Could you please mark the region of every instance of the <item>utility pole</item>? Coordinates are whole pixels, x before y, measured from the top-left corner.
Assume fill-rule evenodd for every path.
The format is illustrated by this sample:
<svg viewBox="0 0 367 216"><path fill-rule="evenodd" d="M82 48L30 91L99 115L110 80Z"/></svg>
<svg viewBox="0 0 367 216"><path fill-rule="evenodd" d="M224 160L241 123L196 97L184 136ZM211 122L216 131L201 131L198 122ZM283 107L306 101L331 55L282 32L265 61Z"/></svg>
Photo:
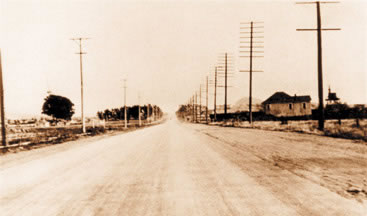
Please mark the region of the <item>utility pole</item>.
<svg viewBox="0 0 367 216"><path fill-rule="evenodd" d="M122 80L124 81L124 128L127 129L127 114L126 99L126 90L127 88L126 83L126 79Z"/></svg>
<svg viewBox="0 0 367 216"><path fill-rule="evenodd" d="M153 121L153 123L156 119L155 106L154 104L152 107Z"/></svg>
<svg viewBox="0 0 367 216"><path fill-rule="evenodd" d="M191 99L192 105L192 111L191 109L192 113L192 122L196 121L195 120L194 109L194 96L190 97L193 99Z"/></svg>
<svg viewBox="0 0 367 216"><path fill-rule="evenodd" d="M201 115L202 107L201 102L202 96L201 98L201 93L202 87L201 89L201 84L200 84L199 99L200 102L198 103L200 103L199 108L199 122L201 122Z"/></svg>
<svg viewBox="0 0 367 216"><path fill-rule="evenodd" d="M141 125L141 114L140 99L140 92L138 95L138 114L139 124L139 128Z"/></svg>
<svg viewBox="0 0 367 216"><path fill-rule="evenodd" d="M1 55L1 51L0 54L0 94L1 112L1 131L2 139L3 151L6 151L7 142L6 141L6 132L5 119L4 102L4 94L3 79L2 72Z"/></svg>
<svg viewBox="0 0 367 216"><path fill-rule="evenodd" d="M250 41L242 41L239 43L249 43L249 46L240 46L240 48L244 48L248 49L249 47L249 50L241 51L239 52L244 52L249 53L249 56L239 56L242 57L248 57L250 61L249 64L249 69L248 71L242 70L239 71L241 72L249 72L249 123L251 124L253 123L252 114L252 73L255 72L264 72L262 71L254 71L253 68L253 58L261 58L265 56L254 55L254 53L263 53L263 51L255 51L252 49L257 48L263 48L263 46L255 46L252 44L257 43L264 43L261 41L255 41L252 39L257 38L263 38L263 36L254 36L254 34L259 33L263 33L263 31L258 31L254 32L254 28L263 28L263 26L254 26L254 24L260 23L264 23L262 22L251 22L249 23L240 23L242 24L246 24L246 25L250 24L250 26L242 27L240 28L243 29L250 29L250 31L248 32L241 32L239 33L250 34L250 36L246 35L239 38L243 39L244 38L246 39L250 39Z"/></svg>
<svg viewBox="0 0 367 216"><path fill-rule="evenodd" d="M206 123L208 123L208 76L206 76Z"/></svg>
<svg viewBox="0 0 367 216"><path fill-rule="evenodd" d="M82 56L83 54L87 54L86 52L82 52L82 40L86 40L90 38L72 38L71 40L75 41L79 46L79 53L75 53L80 55L80 68L81 86L81 109L82 127L82 132L85 133L86 133L85 122L84 114L84 110L83 87L83 73L82 60Z"/></svg>
<svg viewBox="0 0 367 216"><path fill-rule="evenodd" d="M224 62L219 62L219 64L223 64L223 66L218 66L217 69L220 75L224 75L224 85L217 85L217 87L224 87L224 120L228 119L227 118L228 108L228 87L232 87L233 86L228 86L228 78L231 77L227 75L233 75L233 73L229 73L228 69L229 69L228 65L229 63L228 61L232 59L230 57L229 59L228 53L225 53L223 57L224 57ZM234 69L231 66L233 65L230 65L230 69ZM220 60L222 57L221 55ZM219 72L218 70L219 68ZM221 69L223 70L220 70Z"/></svg>
<svg viewBox="0 0 367 216"><path fill-rule="evenodd" d="M150 111L149 110L150 108L150 104L147 104L147 120L146 118L148 125L149 123L149 117Z"/></svg>
<svg viewBox="0 0 367 216"><path fill-rule="evenodd" d="M224 110L224 114L226 120L227 112L227 53L225 53L225 99Z"/></svg>
<svg viewBox="0 0 367 216"><path fill-rule="evenodd" d="M197 116L197 92L195 92L195 122L197 122L198 121Z"/></svg>
<svg viewBox="0 0 367 216"><path fill-rule="evenodd" d="M215 82L214 86L215 84L214 93L214 120L216 123L217 119L216 104L217 88L217 67L215 67Z"/></svg>
<svg viewBox="0 0 367 216"><path fill-rule="evenodd" d="M339 28L322 28L321 23L321 17L320 4L335 3L340 3L337 1L318 1L314 2L296 2L296 4L316 4L317 16L317 28L315 29L297 29L297 31L317 31L317 45L318 51L317 55L318 63L318 87L319 105L318 109L319 113L318 118L318 129L322 131L324 130L324 123L325 119L324 114L323 93L323 84L322 63L322 31L342 30Z"/></svg>

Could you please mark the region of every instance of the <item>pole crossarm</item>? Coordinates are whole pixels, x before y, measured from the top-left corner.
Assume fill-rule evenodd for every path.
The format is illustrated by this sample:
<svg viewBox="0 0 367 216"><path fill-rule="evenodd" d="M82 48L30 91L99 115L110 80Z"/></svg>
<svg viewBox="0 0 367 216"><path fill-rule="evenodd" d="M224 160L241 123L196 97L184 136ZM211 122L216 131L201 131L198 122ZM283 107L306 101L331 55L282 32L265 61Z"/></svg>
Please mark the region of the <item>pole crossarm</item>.
<svg viewBox="0 0 367 216"><path fill-rule="evenodd" d="M92 38L84 37L78 37L76 38L72 38L69 40L85 40L90 39Z"/></svg>
<svg viewBox="0 0 367 216"><path fill-rule="evenodd" d="M255 21L251 22L240 22L240 24L254 24L265 23L262 21Z"/></svg>
<svg viewBox="0 0 367 216"><path fill-rule="evenodd" d="M243 38L264 38L264 36L258 36L248 37L242 36L244 37L240 37L240 39Z"/></svg>
<svg viewBox="0 0 367 216"><path fill-rule="evenodd" d="M319 30L324 31L331 31L336 30L337 31L342 29L340 28L323 28ZM298 31L317 31L320 29L295 29Z"/></svg>
<svg viewBox="0 0 367 216"><path fill-rule="evenodd" d="M245 70L241 70L238 72L265 72L261 70L251 70L253 71Z"/></svg>
<svg viewBox="0 0 367 216"><path fill-rule="evenodd" d="M253 26L252 28L254 29L255 28L264 28L264 26ZM251 29L251 27L240 27L240 29Z"/></svg>
<svg viewBox="0 0 367 216"><path fill-rule="evenodd" d="M251 51L254 53L264 53L264 51ZM250 51L240 51L240 53L245 52L252 52Z"/></svg>
<svg viewBox="0 0 367 216"><path fill-rule="evenodd" d="M240 43L250 43L248 44L255 43L265 43L262 41L251 41L253 42L249 41L240 41Z"/></svg>
<svg viewBox="0 0 367 216"><path fill-rule="evenodd" d="M332 3L340 3L340 1L315 1L313 2L297 2L294 4L314 4L319 3L323 4Z"/></svg>
<svg viewBox="0 0 367 216"><path fill-rule="evenodd" d="M258 33L265 33L262 31L254 31L256 32L252 32L253 34ZM240 32L240 34L250 34L252 33L250 32Z"/></svg>
<svg viewBox="0 0 367 216"><path fill-rule="evenodd" d="M264 48L264 46L251 46L253 47L247 46L241 46L238 48Z"/></svg>

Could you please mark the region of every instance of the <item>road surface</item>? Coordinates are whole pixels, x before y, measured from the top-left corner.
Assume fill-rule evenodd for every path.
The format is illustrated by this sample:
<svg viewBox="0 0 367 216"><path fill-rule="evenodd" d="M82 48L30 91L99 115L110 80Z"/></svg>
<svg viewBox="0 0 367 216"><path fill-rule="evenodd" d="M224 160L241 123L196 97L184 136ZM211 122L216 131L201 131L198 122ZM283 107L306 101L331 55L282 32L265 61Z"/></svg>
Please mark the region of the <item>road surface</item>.
<svg viewBox="0 0 367 216"><path fill-rule="evenodd" d="M349 183L361 191L366 184L367 145L343 140L300 134L229 128L181 123L175 120L170 120L163 124L148 128L114 136L81 140L34 150L1 156L0 175L0 215L78 215L138 215L207 215L272 215L290 216L303 215L362 215L367 216L367 203L363 192L355 192L355 196L341 192L344 182L322 180L320 168L331 177L343 176L343 171L328 166L327 158L317 158L320 151L336 160L344 159L353 173L345 174L353 177ZM337 143L338 148L332 147L333 141ZM325 161L318 164L318 159ZM354 151L353 146L360 149Z"/></svg>

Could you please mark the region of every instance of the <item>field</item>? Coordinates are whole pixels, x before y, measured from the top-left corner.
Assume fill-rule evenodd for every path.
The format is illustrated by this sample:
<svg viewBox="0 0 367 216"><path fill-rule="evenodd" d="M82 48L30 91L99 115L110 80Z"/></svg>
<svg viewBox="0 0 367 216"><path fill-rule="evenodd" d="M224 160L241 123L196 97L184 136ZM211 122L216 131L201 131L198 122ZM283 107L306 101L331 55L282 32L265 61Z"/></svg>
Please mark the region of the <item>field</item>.
<svg viewBox="0 0 367 216"><path fill-rule="evenodd" d="M81 125L58 126L44 127L37 127L33 125L24 125L12 126L7 128L7 148L13 151L38 147L45 145L56 144L61 143L67 141L75 140L82 137L93 136L100 134L113 132L120 131L128 131L137 129L139 125L137 120L130 120L128 124L128 129L124 129L124 121L111 121L107 122L104 126L101 124L94 125L90 124L86 124L86 134L83 134L81 130ZM148 126L156 123L150 123L149 125L143 122L143 127Z"/></svg>
<svg viewBox="0 0 367 216"><path fill-rule="evenodd" d="M282 124L281 122L277 121L254 121L252 127L248 122L228 121L226 122L210 123L224 126L228 126L259 129L277 131L284 131L305 133L312 134L322 135L341 138L353 139L367 141L367 119L359 120L359 128L356 123L356 120L352 119L344 119L346 120L341 120L341 124L339 126L338 120L325 120L325 130L322 132L317 129L319 123L315 120L301 121L290 121L286 124Z"/></svg>

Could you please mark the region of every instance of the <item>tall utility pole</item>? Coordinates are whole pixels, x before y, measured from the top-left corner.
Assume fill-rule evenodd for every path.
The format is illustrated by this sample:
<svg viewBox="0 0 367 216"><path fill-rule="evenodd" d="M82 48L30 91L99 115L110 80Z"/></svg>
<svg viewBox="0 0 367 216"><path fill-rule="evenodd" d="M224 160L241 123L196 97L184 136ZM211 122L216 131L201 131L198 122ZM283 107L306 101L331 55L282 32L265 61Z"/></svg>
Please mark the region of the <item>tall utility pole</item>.
<svg viewBox="0 0 367 216"><path fill-rule="evenodd" d="M202 97L201 98L201 93L202 87L201 89L201 84L200 84L199 99L200 102L198 103L200 103L199 108L199 122L201 122L201 117L202 105L201 101Z"/></svg>
<svg viewBox="0 0 367 216"><path fill-rule="evenodd" d="M80 56L80 68L81 86L81 109L82 127L82 132L85 133L86 131L85 125L84 110L83 87L83 73L82 60L82 56L83 54L87 54L86 52L82 52L82 40L86 40L90 38L72 38L71 40L75 41L79 46L79 52L75 54L79 54Z"/></svg>
<svg viewBox="0 0 367 216"><path fill-rule="evenodd" d="M195 118L194 111L195 113L194 102L194 97L193 95L191 100L192 104L192 122L195 122Z"/></svg>
<svg viewBox="0 0 367 216"><path fill-rule="evenodd" d="M208 123L208 76L206 76L206 123Z"/></svg>
<svg viewBox="0 0 367 216"><path fill-rule="evenodd" d="M250 45L248 46L240 46L240 48L245 48L250 50L240 51L242 54L242 52L249 53L249 56L239 56L242 57L248 57L250 61L249 64L249 69L248 71L242 70L239 71L242 72L249 72L249 122L251 125L253 121L252 116L252 73L255 72L263 72L261 71L254 71L253 68L253 58L260 58L264 56L254 55L254 53L263 53L263 51L255 51L252 49L257 48L263 48L263 46L255 46L252 44L257 43L264 43L261 41L255 41L252 39L257 38L263 38L263 36L254 36L254 34L259 33L263 33L263 31L258 31L254 32L254 28L263 28L263 26L254 26L254 24L260 23L264 23L262 22L252 22L248 23L240 23L242 24L246 24L246 25L250 24L250 26L241 27L241 29L250 29L250 31L241 32L239 33L246 34L250 34L250 36L246 35L239 38L244 39L250 39L250 41L242 41L239 43L247 43Z"/></svg>
<svg viewBox="0 0 367 216"><path fill-rule="evenodd" d="M230 63L232 63L228 61L232 59L230 57L229 59L228 53L225 53L223 57L224 57L224 62L220 62L219 64L223 64L223 66L218 66L216 70L221 69L223 70L219 70L219 74L222 75L224 75L224 85L217 85L217 87L224 87L224 118L225 120L228 112L228 87L232 87L233 86L228 86L228 79L230 76L228 75L234 75L231 73L229 73L228 68L229 70L228 64ZM233 69L231 66L230 64L230 68ZM220 59L222 58L221 56Z"/></svg>
<svg viewBox="0 0 367 216"><path fill-rule="evenodd" d="M123 86L124 90L124 128L127 129L127 114L126 99L126 90L127 88L126 83L126 79L122 80L124 81L124 88Z"/></svg>
<svg viewBox="0 0 367 216"><path fill-rule="evenodd" d="M139 126L141 126L141 113L140 98L140 94L139 92L138 99L138 112Z"/></svg>
<svg viewBox="0 0 367 216"><path fill-rule="evenodd" d="M5 119L4 102L4 94L3 79L2 72L1 55L1 51L0 53L0 94L1 112L1 131L2 139L3 151L6 151L6 144L7 146L6 137L6 132Z"/></svg>
<svg viewBox="0 0 367 216"><path fill-rule="evenodd" d="M153 122L154 121L156 121L156 116L155 105L152 106Z"/></svg>
<svg viewBox="0 0 367 216"><path fill-rule="evenodd" d="M342 29L338 28L322 28L321 25L321 19L320 4L333 3L340 3L336 1L317 1L315 2L296 2L296 4L316 4L317 14L317 28L315 29L297 29L297 31L317 31L317 35L318 59L318 89L319 103L318 112L319 110L318 119L318 129L322 131L324 130L324 123L325 119L324 115L323 94L323 84L322 63L322 37L321 31L340 30Z"/></svg>
<svg viewBox="0 0 367 216"><path fill-rule="evenodd" d="M149 125L149 118L150 110L149 112L150 106L150 104L147 104L147 119L146 120Z"/></svg>
<svg viewBox="0 0 367 216"><path fill-rule="evenodd" d="M225 118L227 115L227 53L225 53L225 97L224 110Z"/></svg>
<svg viewBox="0 0 367 216"><path fill-rule="evenodd" d="M214 86L215 84L214 93L214 120L216 123L217 118L216 105L217 88L217 67L215 67L215 81Z"/></svg>
<svg viewBox="0 0 367 216"><path fill-rule="evenodd" d="M195 122L197 122L198 121L197 116L197 92L195 92Z"/></svg>

